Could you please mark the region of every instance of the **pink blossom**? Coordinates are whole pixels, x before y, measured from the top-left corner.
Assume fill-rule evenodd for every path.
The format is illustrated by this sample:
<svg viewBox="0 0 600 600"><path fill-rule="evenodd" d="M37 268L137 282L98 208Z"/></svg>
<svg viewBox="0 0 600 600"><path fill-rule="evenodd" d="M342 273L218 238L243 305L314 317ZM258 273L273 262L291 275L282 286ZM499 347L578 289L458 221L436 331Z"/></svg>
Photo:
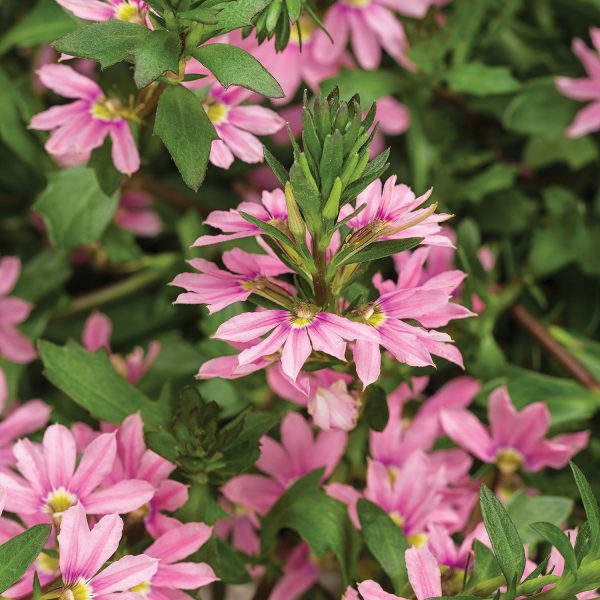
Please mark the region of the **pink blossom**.
<svg viewBox="0 0 600 600"><path fill-rule="evenodd" d="M351 40L353 52L360 66L369 70L376 69L380 63L383 49L402 66L409 69L415 68L406 56L408 44L404 28L394 13L394 10L405 16L416 18L424 17L428 9L434 2L427 0L338 0L328 11L323 22L335 43L333 45L324 32L318 31L315 35L315 57L322 62L337 62L344 51L349 40Z"/></svg>
<svg viewBox="0 0 600 600"><path fill-rule="evenodd" d="M307 544L301 543L292 551L283 568L283 576L278 580L269 596L269 600L296 600L309 591L318 580L319 572L318 568L311 559L310 550Z"/></svg>
<svg viewBox="0 0 600 600"><path fill-rule="evenodd" d="M82 506L77 504L66 511L63 516L60 532L58 536L60 569L62 578L63 597L88 598L96 598L100 600L117 600L120 596L124 600L133 598L128 590L149 580L157 571L159 561L143 554L136 556L126 555L100 571L105 562L116 552L122 535L123 521L117 514L104 516L90 531L86 518L86 513Z"/></svg>
<svg viewBox="0 0 600 600"><path fill-rule="evenodd" d="M581 39L574 39L572 46L572 50L580 60L587 73L587 77L576 78L558 77L555 82L559 90L565 95L578 101L591 101L591 103L578 112L573 122L566 131L567 136L575 138L600 130L600 54L600 28L590 28L590 37L595 50L590 49Z"/></svg>
<svg viewBox="0 0 600 600"><path fill-rule="evenodd" d="M165 598L176 598L180 600L187 600L190 596L180 590L195 590L219 579L207 563L187 562L180 562L199 550L211 536L212 528L202 523L190 523L182 524L175 521L175 525L160 536L144 551L147 556L159 559L158 567L154 575L136 588L149 600L165 600Z"/></svg>
<svg viewBox="0 0 600 600"><path fill-rule="evenodd" d="M406 184L396 184L396 176L390 176L383 185L380 179L373 182L357 197L355 209L366 206L359 214L348 221L347 226L356 231L350 240L369 235L371 241L378 239L387 240L392 239L423 238L422 245L451 246L451 242L446 235L440 235L441 229L439 223L449 219L450 215L434 212L435 204L425 208L418 208L429 199L432 189L418 198ZM350 205L346 205L340 213L340 219L349 215L354 210Z"/></svg>
<svg viewBox="0 0 600 600"><path fill-rule="evenodd" d="M18 330L17 326L27 319L32 309L31 304L19 298L7 295L15 287L21 271L21 260L16 257L1 257L0 262L0 356L10 361L22 364L30 362L35 359L37 355L32 343L25 335Z"/></svg>
<svg viewBox="0 0 600 600"><path fill-rule="evenodd" d="M152 209L152 201L150 196L146 192L139 190L132 190L123 193L120 198L119 204L114 219L118 226L129 231L136 236L145 237L151 237L156 235L162 231L162 223L160 218L156 211Z"/></svg>
<svg viewBox="0 0 600 600"><path fill-rule="evenodd" d="M18 440L13 449L19 474L6 472L0 474L0 485L6 488L8 493L6 505L7 509L18 514L31 515L59 520L67 509L79 502L87 514L102 515L115 512L126 513L133 511L150 501L154 494L154 488L145 481L135 479L122 481L114 485L100 487L114 468L117 446L114 434L101 434L85 448L77 465L77 450L73 434L64 426L56 424L47 428L41 446L26 439Z"/></svg>
<svg viewBox="0 0 600 600"><path fill-rule="evenodd" d="M281 444L266 435L261 438L261 455L255 466L266 475L243 474L228 481L222 489L225 498L236 505L249 508L253 512L264 516L278 499L293 482L316 469L325 467L323 478L328 478L341 458L346 447L347 437L343 431L321 431L314 437L309 423L300 415L292 412L285 417L281 425Z"/></svg>
<svg viewBox="0 0 600 600"><path fill-rule="evenodd" d="M65 97L75 99L74 102L53 107L32 117L30 128L52 131L45 147L48 152L56 157L69 156L73 157L71 164L85 163L89 158L92 150L101 146L108 134L112 141L112 158L116 169L122 173L130 175L139 169L140 163L139 154L128 123L124 115L131 116L129 110L122 106L118 99L106 97L97 83L65 65L44 65L38 71L38 75L43 84L56 93Z"/></svg>
<svg viewBox="0 0 600 600"><path fill-rule="evenodd" d="M262 230L244 219L239 212L244 212L272 225L287 223L287 211L284 194L281 189L276 189L271 192L263 191L260 204L252 202L242 202L237 208L226 211L219 210L211 212L204 223L222 231L223 234L211 236L202 236L194 242L193 247L200 247L248 237L253 237L261 234Z"/></svg>
<svg viewBox="0 0 600 600"><path fill-rule="evenodd" d="M473 414L465 410L444 410L441 415L441 422L448 437L485 463L495 463L504 474L512 474L520 468L533 473L546 467L563 468L572 456L587 446L590 432L584 431L570 434L560 435L550 440L545 438L549 428L551 418L547 406L542 402L535 402L528 405L520 412L515 409L505 387L500 387L490 395L488 409L489 430L484 427Z"/></svg>
<svg viewBox="0 0 600 600"><path fill-rule="evenodd" d="M427 548L410 548L405 551L405 560L409 581L413 590L416 600L428 600L442 595L441 572L438 564L435 558ZM358 590L364 600L406 600L406 599L384 591L379 584L372 580L367 580L358 584ZM344 600L353 600L358 597L351 588L345 592Z"/></svg>
<svg viewBox="0 0 600 600"><path fill-rule="evenodd" d="M150 342L147 353L140 347L136 347L131 353L124 357L118 354L112 354L110 347L110 339L112 332L112 323L107 316L95 310L86 321L82 335L83 348L91 352L95 352L103 348L107 351L116 370L130 383L134 384L141 378L155 361L160 351L160 343L156 341Z"/></svg>
<svg viewBox="0 0 600 600"><path fill-rule="evenodd" d="M214 263L200 258L193 259L187 262L193 267L198 270L201 274L183 273L178 275L170 284L186 289L187 293L180 294L175 302L182 304L206 304L210 313L216 312L236 302L247 300L252 294L265 288L273 287L281 293L287 295L287 291L281 288L282 283L273 278L291 270L273 254L252 254L236 248L223 253L222 258L224 264L228 270L219 269Z"/></svg>
<svg viewBox="0 0 600 600"><path fill-rule="evenodd" d="M105 21L113 18L125 21L141 24L145 24L148 5L141 0L57 0L58 3L78 17L82 19L94 21Z"/></svg>
<svg viewBox="0 0 600 600"><path fill-rule="evenodd" d="M447 529L439 525L432 524L428 527L427 542L427 547L435 557L439 564L447 567L451 569L462 570L466 569L472 549L474 541L477 540L491 548L491 544L483 523L479 523L472 532L465 536L461 544L457 545L448 532Z"/></svg>
<svg viewBox="0 0 600 600"><path fill-rule="evenodd" d="M358 339L378 344L378 335L375 329L361 323L357 323L331 313L319 312L317 308L307 303L298 303L294 311L280 310L266 310L238 315L221 325L215 334L215 338L233 342L249 342L269 332L265 339L242 351L238 357L240 365L248 364L282 349L281 357L282 371L294 382L302 367L313 351L321 351L345 362L346 342Z"/></svg>
<svg viewBox="0 0 600 600"><path fill-rule="evenodd" d="M232 87L226 90L217 83L211 87L208 95L203 104L208 117L213 124L220 139L212 141L210 160L215 166L228 169L234 161L234 156L247 163L257 163L263 161L263 145L255 135L269 135L274 133L284 126L284 120L272 110L256 105L244 105L240 104L252 96L252 92L241 87Z"/></svg>

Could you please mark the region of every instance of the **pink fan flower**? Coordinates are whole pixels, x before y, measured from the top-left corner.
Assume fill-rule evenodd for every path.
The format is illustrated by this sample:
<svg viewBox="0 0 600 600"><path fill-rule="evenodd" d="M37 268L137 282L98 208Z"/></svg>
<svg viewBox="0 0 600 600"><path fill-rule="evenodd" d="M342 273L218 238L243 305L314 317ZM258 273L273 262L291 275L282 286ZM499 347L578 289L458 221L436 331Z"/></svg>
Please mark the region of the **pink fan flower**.
<svg viewBox="0 0 600 600"><path fill-rule="evenodd" d="M371 71L380 65L383 49L402 66L409 69L415 68L406 56L408 44L404 28L394 13L395 10L404 16L416 18L423 18L434 1L430 0L338 0L328 11L324 20L324 25L334 41L333 45L324 32L320 31L315 34L316 38L315 57L324 63L337 61L351 39L353 52L360 66Z"/></svg>
<svg viewBox="0 0 600 600"><path fill-rule="evenodd" d="M226 211L219 210L211 212L204 223L222 231L223 234L211 236L206 235L199 238L194 242L193 247L200 247L248 237L254 237L262 233L261 229L247 221L239 213L244 212L272 225L287 223L287 211L284 194L281 189L276 189L271 192L263 191L260 204L252 202L242 202L237 208Z"/></svg>
<svg viewBox="0 0 600 600"><path fill-rule="evenodd" d="M118 600L121 596L124 600L133 598L130 590L150 579L157 571L159 561L143 554L136 556L127 555L99 570L117 550L122 533L123 521L117 514L104 516L90 531L86 518L86 513L82 506L78 504L66 511L63 517L60 532L58 536L60 569L62 578L62 598L95 598L99 600Z"/></svg>
<svg viewBox="0 0 600 600"><path fill-rule="evenodd" d="M31 400L23 404L11 407L0 423L0 469L14 464L13 445L18 438L25 436L45 427L49 419L51 410L49 406L40 400ZM4 408L8 395L8 391L4 372L0 368L0 411Z"/></svg>
<svg viewBox="0 0 600 600"><path fill-rule="evenodd" d="M269 596L269 600L296 600L301 597L310 590L317 581L319 576L319 569L311 559L310 550L307 544L301 543L292 551L283 568L283 576L278 580Z"/></svg>
<svg viewBox="0 0 600 600"><path fill-rule="evenodd" d="M127 417L116 431L117 449L117 456L113 467L105 481L109 486L131 480L141 480L146 482L154 488L155 492L150 501L129 515L129 519L134 518L143 518L147 530L153 537L157 537L178 523L175 519L162 514L163 511L172 512L182 507L188 499L188 486L182 483L168 478L175 469L174 465L151 450L147 449L144 440L142 417L137 413Z"/></svg>
<svg viewBox="0 0 600 600"><path fill-rule="evenodd" d="M115 512L126 513L133 511L150 501L155 490L148 482L135 479L122 481L113 485L101 486L114 467L117 446L115 435L106 433L99 436L86 447L77 466L77 452L74 436L66 427L56 424L47 428L41 446L25 439L16 442L13 452L17 460L16 467L20 474L5 472L0 474L0 485L7 489L7 510L16 513L60 520L64 512L79 501L87 514L103 515Z"/></svg>
<svg viewBox="0 0 600 600"><path fill-rule="evenodd" d="M528 405L520 412L515 409L505 387L500 387L490 394L488 409L489 430L485 428L473 414L465 410L447 410L442 412L441 419L442 425L448 437L485 463L495 463L504 474L511 474L520 469L530 472L537 472L545 467L560 468L565 466L571 457L587 446L590 433L586 431L558 436L550 440L545 439L551 419L548 407L542 402L535 402Z"/></svg>
<svg viewBox="0 0 600 600"><path fill-rule="evenodd" d="M294 382L302 367L313 351L321 351L345 362L346 342L360 339L377 345L379 337L375 329L361 323L357 323L331 313L319 312L317 308L307 303L298 303L293 311L281 310L266 310L238 315L221 325L215 334L215 338L233 342L249 342L269 332L265 339L242 351L238 357L240 365L249 364L261 358L277 352L282 349L281 357L282 371Z"/></svg>
<svg viewBox="0 0 600 600"><path fill-rule="evenodd" d="M226 90L217 83L211 87L208 95L203 104L208 117L213 124L220 139L212 141L210 157L210 162L216 166L226 169L230 167L234 160L234 156L247 163L257 163L263 161L263 145L255 135L269 135L275 133L284 126L284 120L272 110L256 105L244 105L240 104L252 96L253 92L239 87L232 87Z"/></svg>
<svg viewBox="0 0 600 600"><path fill-rule="evenodd" d="M397 290L381 295L376 301L357 307L352 314L352 318L371 327L379 333L379 341L359 339L355 345L353 354L358 376L366 386L377 380L380 374L381 366L380 343L397 361L413 366L434 366L432 355L439 356L462 367L462 356L459 350L452 344L452 340L448 334L409 324L406 320L426 321L433 315L445 312L450 299L451 287L432 289L422 286L417 288Z"/></svg>
<svg viewBox="0 0 600 600"><path fill-rule="evenodd" d="M436 559L427 548L410 548L405 551L405 559L408 576L416 600L428 600L442 595L441 571ZM363 600L407 600L407 599L385 592L379 584L372 580L365 580L357 586ZM346 592L342 600L358 600L358 594L350 587Z"/></svg>
<svg viewBox="0 0 600 600"><path fill-rule="evenodd" d="M7 295L15 287L21 271L21 260L16 257L1 257L0 262L0 356L10 361L22 364L30 362L35 359L37 355L32 343L27 337L18 330L17 326L27 319L32 308L31 304L19 298Z"/></svg>
<svg viewBox="0 0 600 600"><path fill-rule="evenodd" d="M92 150L101 146L108 135L112 142L112 158L116 169L122 173L130 175L138 170L140 165L139 154L126 117L133 117L130 110L122 105L117 98L107 98L97 83L65 65L52 64L43 66L38 72L39 77L44 85L58 94L76 100L70 103L53 107L33 117L29 126L34 129L52 131L45 147L48 152L58 158L65 156L71 157L70 164L84 164L90 157Z"/></svg>
<svg viewBox="0 0 600 600"><path fill-rule="evenodd" d="M572 50L580 60L588 76L579 78L557 77L556 82L557 87L564 95L579 101L591 101L591 103L580 111L573 122L566 131L567 136L575 138L600 130L600 28L590 28L590 37L595 50L590 49L581 39L574 39L572 46Z"/></svg>
<svg viewBox="0 0 600 600"><path fill-rule="evenodd" d="M227 270L220 269L212 262L199 258L193 259L187 262L201 274L183 273L178 275L170 284L186 289L187 293L180 294L175 302L182 304L206 304L210 313L216 312L236 302L247 300L251 294L266 288L273 288L276 293L287 295L287 291L281 288L282 283L273 278L291 270L273 254L253 254L237 248L223 253L222 260Z"/></svg>
<svg viewBox="0 0 600 600"><path fill-rule="evenodd" d="M95 352L102 348L107 351L115 368L129 383L134 384L141 378L155 361L160 351L160 343L156 341L150 342L147 353L140 347L136 347L129 355L123 357L118 354L112 354L110 347L110 339L112 332L112 323L106 315L96 311L92 313L85 323L82 338L84 348L91 352Z"/></svg>
<svg viewBox="0 0 600 600"><path fill-rule="evenodd" d="M295 383L289 380L281 370L281 365L278 363L267 369L267 380L272 390L280 396L301 406L307 407L315 425L324 430L336 429L344 431L350 431L356 426L360 404L360 397L348 391L348 385L352 380L352 376L328 369L324 369L314 372L301 374Z"/></svg>
<svg viewBox="0 0 600 600"><path fill-rule="evenodd" d="M359 214L348 221L347 226L356 231L351 239L366 237L373 241L377 239L387 240L391 239L424 238L421 244L439 246L453 246L446 235L440 235L441 229L439 223L448 219L451 215L435 212L435 204L425 208L418 208L428 200L431 194L431 189L422 196L416 197L413 191L404 184L396 184L396 176L390 176L383 185L379 179L371 183L357 198L355 209L366 206ZM354 209L350 205L346 205L340 213L340 219L352 213Z"/></svg>
<svg viewBox="0 0 600 600"><path fill-rule="evenodd" d="M114 219L118 226L129 231L133 234L142 237L151 237L159 234L162 230L162 222L156 211L152 209L152 199L146 192L139 190L133 190L122 193Z"/></svg>
<svg viewBox="0 0 600 600"><path fill-rule="evenodd" d="M159 559L158 568L153 576L133 589L149 600L164 600L168 598L176 598L180 600L186 600L191 597L181 590L194 590L212 583L218 579L211 567L206 563L190 562L179 562L195 553L211 537L212 528L202 523L190 523L182 524L175 521L176 524L157 539L144 551L147 556Z"/></svg>
<svg viewBox="0 0 600 600"><path fill-rule="evenodd" d="M285 417L281 425L281 444L266 435L261 438L261 455L255 466L266 475L249 474L237 476L228 481L222 489L225 498L236 505L246 508L261 515L266 514L278 499L293 482L318 468L325 467L323 478L328 478L343 455L347 441L347 434L339 431L321 431L314 437L309 423L300 415L292 412Z"/></svg>
<svg viewBox="0 0 600 600"><path fill-rule="evenodd" d="M144 2L140 0L57 0L58 4L70 11L76 16L82 19L94 21L105 21L111 19L116 19L141 24L145 23L148 10L148 5Z"/></svg>

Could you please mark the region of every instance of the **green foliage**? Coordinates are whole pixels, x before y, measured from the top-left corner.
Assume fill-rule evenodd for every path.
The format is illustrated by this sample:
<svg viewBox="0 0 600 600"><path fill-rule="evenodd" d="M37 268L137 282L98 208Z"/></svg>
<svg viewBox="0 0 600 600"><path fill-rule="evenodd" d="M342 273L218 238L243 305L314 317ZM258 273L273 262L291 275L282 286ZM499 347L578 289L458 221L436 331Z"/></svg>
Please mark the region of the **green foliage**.
<svg viewBox="0 0 600 600"><path fill-rule="evenodd" d="M140 43L136 46L135 53L135 66L134 79L138 88L142 88L146 86L156 79L165 72L170 71L175 73L179 73L179 58L181 47L181 43L179 38L176 33L162 30L155 30Z"/></svg>
<svg viewBox="0 0 600 600"><path fill-rule="evenodd" d="M370 428L376 431L383 431L388 423L389 416L387 400L386 394L382 387L377 385L370 385L367 389L363 397L364 407L364 417Z"/></svg>

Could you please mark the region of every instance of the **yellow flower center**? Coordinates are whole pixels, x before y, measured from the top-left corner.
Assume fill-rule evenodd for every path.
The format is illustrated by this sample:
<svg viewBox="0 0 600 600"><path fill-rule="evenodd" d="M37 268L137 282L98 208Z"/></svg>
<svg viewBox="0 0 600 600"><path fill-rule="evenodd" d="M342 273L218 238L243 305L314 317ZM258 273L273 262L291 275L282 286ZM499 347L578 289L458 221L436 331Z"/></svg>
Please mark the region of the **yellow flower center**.
<svg viewBox="0 0 600 600"><path fill-rule="evenodd" d="M413 535L407 536L407 540L410 545L419 548L424 547L427 543L427 539L428 539L426 534L422 532Z"/></svg>
<svg viewBox="0 0 600 600"><path fill-rule="evenodd" d="M297 328L303 328L308 326L313 320L316 313L316 307L308 303L299 303L295 310L295 317L292 317L291 321L292 327Z"/></svg>
<svg viewBox="0 0 600 600"><path fill-rule="evenodd" d="M45 574L51 575L55 575L59 570L59 559L43 552L39 554L36 562L38 570L39 571Z"/></svg>
<svg viewBox="0 0 600 600"><path fill-rule="evenodd" d="M142 595L142 596L146 596L150 593L151 589L149 582L143 582L133 587L132 587L130 591L134 593L138 593Z"/></svg>
<svg viewBox="0 0 600 600"><path fill-rule="evenodd" d="M85 583L86 582L80 579L74 584L68 587L63 590L60 596L60 600L89 600L93 597L93 593L91 587Z"/></svg>
<svg viewBox="0 0 600 600"><path fill-rule="evenodd" d="M123 2L115 11L115 18L124 21L131 22L139 24L143 24L145 19L145 11L141 10L138 4L127 2Z"/></svg>
<svg viewBox="0 0 600 600"><path fill-rule="evenodd" d="M371 0L344 0L344 3L350 6L357 7L364 7L368 5L369 5Z"/></svg>
<svg viewBox="0 0 600 600"><path fill-rule="evenodd" d="M226 120L229 109L224 103L212 100L206 103L205 106L205 110L210 121L215 124L219 124L224 122Z"/></svg>
<svg viewBox="0 0 600 600"><path fill-rule="evenodd" d="M90 111L91 114L94 118L105 121L112 121L121 118L121 112L122 106L118 99L106 99L94 103Z"/></svg>
<svg viewBox="0 0 600 600"><path fill-rule="evenodd" d="M64 487L61 487L49 493L46 499L46 504L45 509L47 513L53 516L59 516L76 503L77 499L72 493L67 491Z"/></svg>
<svg viewBox="0 0 600 600"><path fill-rule="evenodd" d="M316 27L315 22L310 18L308 18L303 15L299 21L300 32L303 44L304 43L308 42L311 38ZM298 30L296 26L291 28L290 35L290 39L298 45L300 41L300 38L298 34Z"/></svg>
<svg viewBox="0 0 600 600"><path fill-rule="evenodd" d="M389 515L391 519L399 528L403 528L405 520L404 519L400 514L398 511L394 511Z"/></svg>
<svg viewBox="0 0 600 600"><path fill-rule="evenodd" d="M507 475L511 475L523 467L524 463L522 455L517 451L511 448L507 448L497 451L495 458L495 462L502 474Z"/></svg>
<svg viewBox="0 0 600 600"><path fill-rule="evenodd" d="M380 326L386 321L386 314L380 309L376 303L368 304L357 307L356 313L361 320L375 328Z"/></svg>

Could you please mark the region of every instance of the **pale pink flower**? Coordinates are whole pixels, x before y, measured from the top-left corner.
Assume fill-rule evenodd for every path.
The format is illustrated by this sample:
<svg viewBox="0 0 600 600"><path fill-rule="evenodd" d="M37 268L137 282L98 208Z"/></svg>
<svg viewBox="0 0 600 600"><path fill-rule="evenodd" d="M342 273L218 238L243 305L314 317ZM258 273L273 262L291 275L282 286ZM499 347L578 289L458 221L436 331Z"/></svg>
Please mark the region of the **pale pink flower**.
<svg viewBox="0 0 600 600"><path fill-rule="evenodd" d="M567 136L575 138L600 130L600 28L590 28L590 37L595 49L591 49L580 39L574 39L572 46L572 50L580 60L587 73L587 77L576 78L558 77L555 82L559 90L565 95L576 100L585 101L591 101L591 103L578 112L573 122L566 131Z"/></svg>
<svg viewBox="0 0 600 600"><path fill-rule="evenodd" d="M353 52L360 66L365 69L376 69L382 60L382 48L403 67L414 70L414 66L407 57L408 43L403 26L393 12L397 12L408 17L423 18L432 4L432 0L339 0L328 10L324 20L325 27L329 32L335 44L320 30L315 35L315 55L318 60L331 63L338 60L351 39Z"/></svg>
<svg viewBox="0 0 600 600"><path fill-rule="evenodd" d="M57 424L47 427L41 446L26 439L18 440L13 449L19 474L10 472L0 473L0 485L6 488L8 493L6 509L19 514L59 519L67 509L79 502L87 514L102 515L115 512L128 513L149 502L154 494L154 489L148 482L134 479L123 481L107 487L100 487L114 468L117 446L115 435L106 433L99 436L86 447L78 463L76 445L73 434L64 426Z"/></svg>
<svg viewBox="0 0 600 600"><path fill-rule="evenodd" d="M206 304L210 313L216 312L236 302L247 300L257 289L261 289L270 284L287 295L287 291L281 288L282 283L273 278L291 270L273 254L255 254L236 248L223 253L222 260L227 270L221 269L212 262L199 258L192 259L187 262L200 273L182 273L176 276L171 285L184 288L188 291L179 295L174 303L182 304Z"/></svg>
<svg viewBox="0 0 600 600"><path fill-rule="evenodd" d="M135 556L127 555L99 570L117 550L122 533L123 521L117 514L104 516L90 531L86 518L86 513L82 506L77 504L66 511L63 516L60 532L58 536L60 571L62 578L63 597L86 598L95 598L99 600L130 600L135 596L129 590L147 581L156 573L159 561L143 554Z"/></svg>
<svg viewBox="0 0 600 600"><path fill-rule="evenodd" d="M261 438L261 455L255 466L266 475L245 474L237 476L228 481L222 489L225 498L234 504L248 509L261 515L265 515L284 492L293 482L316 469L324 467L324 479L328 478L343 455L347 441L347 434L339 431L321 431L314 437L309 423L300 415L292 412L285 417L280 427L281 444L266 435Z"/></svg>
<svg viewBox="0 0 600 600"><path fill-rule="evenodd" d="M446 235L440 235L442 229L439 223L449 219L451 215L434 212L435 206L420 208L430 197L432 190L419 197L405 184L396 184L396 176L390 176L383 185L380 179L373 182L357 197L355 207L346 204L340 214L340 219L344 218L363 205L366 206L359 214L348 221L347 225L355 231L354 237L368 233L373 237L380 240L415 238L423 238L422 245L451 246L451 242Z"/></svg>
<svg viewBox="0 0 600 600"><path fill-rule="evenodd" d="M314 350L328 354L345 362L346 342L360 339L371 343L378 344L379 337L375 329L362 323L357 323L340 316L326 312L319 312L317 308L306 303L298 303L294 311L280 310L266 310L237 315L221 325L215 334L214 338L234 342L248 342L268 333L267 337L239 354L238 358L240 365L249 364L261 358L282 350L281 357L282 371L294 382L302 367Z"/></svg>
<svg viewBox="0 0 600 600"><path fill-rule="evenodd" d="M222 234L212 236L206 235L200 237L194 242L193 247L200 247L248 237L253 237L262 234L262 230L246 220L241 216L240 212L246 213L267 223L274 224L287 222L287 210L283 190L276 189L271 192L263 191L260 204L253 202L242 202L237 208L226 211L219 210L211 212L204 223L222 231Z"/></svg>
<svg viewBox="0 0 600 600"><path fill-rule="evenodd" d="M134 384L142 377L155 361L160 351L160 343L156 341L150 342L147 353L141 347L137 347L125 357L111 352L110 339L112 332L112 324L109 318L102 313L95 311L86 320L82 334L82 342L85 349L91 352L95 352L103 348L107 351L116 370L130 383Z"/></svg>
<svg viewBox="0 0 600 600"><path fill-rule="evenodd" d="M31 304L19 298L7 295L14 288L21 273L21 262L19 257L0 257L0 356L12 362L23 364L30 362L36 358L37 354L31 341L16 327L27 319L32 309Z"/></svg>
<svg viewBox="0 0 600 600"><path fill-rule="evenodd" d="M283 567L283 576L278 580L269 596L269 600L296 600L301 597L310 590L317 581L319 576L319 569L311 559L310 550L307 544L301 543L291 552Z"/></svg>
<svg viewBox="0 0 600 600"><path fill-rule="evenodd" d="M111 19L117 19L140 24L145 24L148 10L148 5L141 0L57 0L58 4L70 11L76 16L82 19L94 21L105 21Z"/></svg>
<svg viewBox="0 0 600 600"><path fill-rule="evenodd" d="M488 409L489 430L485 428L473 414L465 410L444 410L441 415L442 425L448 437L485 463L495 463L503 473L511 474L520 469L530 472L537 472L545 467L562 468L567 464L571 457L587 446L590 433L586 431L556 436L552 439L545 439L551 419L548 407L542 402L531 403L519 412L515 409L505 387L499 387L490 395Z"/></svg>
<svg viewBox="0 0 600 600"><path fill-rule="evenodd" d="M190 523L182 524L175 521L174 526L157 538L144 552L147 556L159 559L158 568L155 574L137 588L143 596L149 600L164 600L168 597L172 600L186 600L191 597L181 590L193 590L207 585L219 579L208 564L200 562L180 562L199 550L211 536L212 528L202 523Z"/></svg>
<svg viewBox="0 0 600 600"><path fill-rule="evenodd" d="M212 141L210 156L210 162L216 166L226 169L230 167L234 160L234 156L247 163L257 163L263 161L263 144L255 135L269 135L274 133L284 126L284 121L277 113L270 109L256 105L242 105L241 103L249 99L253 93L243 88L233 86L226 90L218 84L213 84L203 104L204 108L220 139Z"/></svg>
<svg viewBox="0 0 600 600"><path fill-rule="evenodd" d="M442 595L441 573L440 568L435 558L427 548L410 548L405 551L405 559L408 576L416 600L428 600ZM357 586L363 600L407 600L407 599L384 591L380 585L372 580L365 580ZM345 594L343 600L357 600L359 595L350 587Z"/></svg>
<svg viewBox="0 0 600 600"><path fill-rule="evenodd" d="M479 523L472 532L465 536L461 544L456 544L450 535L447 529L437 524L432 524L428 526L427 537L427 547L435 557L439 564L447 567L451 569L461 570L465 570L469 561L469 557L472 553L472 547L475 540L477 540L491 548L491 544L483 523Z"/></svg>
<svg viewBox="0 0 600 600"><path fill-rule="evenodd" d="M260 357L248 364L240 364L239 359L239 355L229 355L211 359L202 364L196 376L199 379L210 379L216 377L227 379L238 379L245 376L268 367L276 360L276 356ZM251 343L243 345L246 347L252 347Z"/></svg>
<svg viewBox="0 0 600 600"><path fill-rule="evenodd" d="M73 158L71 164L85 163L89 158L92 151L103 144L106 136L110 136L112 143L112 158L116 169L122 173L130 175L139 169L140 163L139 154L128 123L123 115L124 109L118 99L106 97L96 82L78 73L69 66L53 64L43 66L38 72L38 76L44 85L58 94L65 97L75 99L74 102L53 107L34 116L29 124L32 129L53 131L45 146L47 151L56 157L69 156Z"/></svg>
<svg viewBox="0 0 600 600"><path fill-rule="evenodd" d="M132 190L123 193L120 198L119 204L114 219L118 226L129 231L136 236L145 237L151 237L159 234L162 230L163 225L159 215L152 207L152 200L149 194L140 190Z"/></svg>

